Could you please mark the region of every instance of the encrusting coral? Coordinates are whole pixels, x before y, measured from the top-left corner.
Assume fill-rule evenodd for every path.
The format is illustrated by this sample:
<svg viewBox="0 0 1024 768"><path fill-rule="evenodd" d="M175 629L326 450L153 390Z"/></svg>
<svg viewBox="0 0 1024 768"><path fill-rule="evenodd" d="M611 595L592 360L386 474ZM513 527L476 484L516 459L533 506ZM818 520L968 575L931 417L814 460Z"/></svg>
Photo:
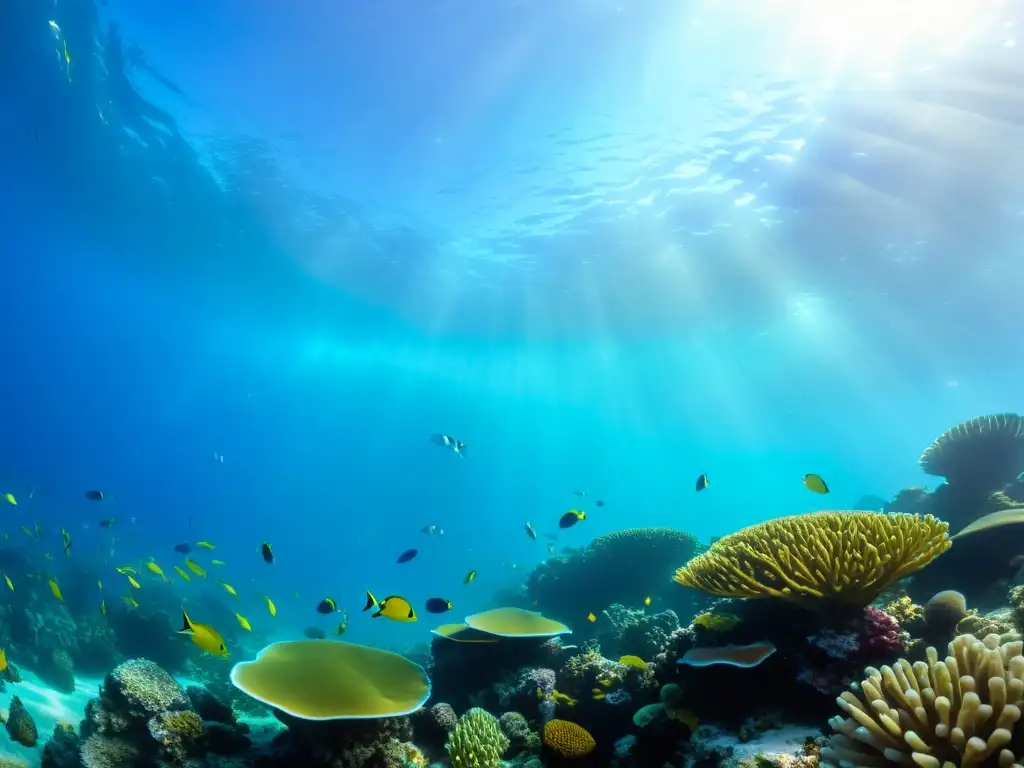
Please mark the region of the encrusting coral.
<svg viewBox="0 0 1024 768"><path fill-rule="evenodd" d="M1024 729L1018 728L1024 702L1024 643L1017 641L1000 645L998 635L989 635L982 641L971 635L962 635L951 641L946 659L940 659L934 647L927 648L927 661L913 664L902 658L893 665L867 669L860 696L847 690L836 700L848 717L835 716L830 723L836 733L821 754L823 762L831 765L862 766L915 763L922 768L949 768L988 765L1010 768L1021 763L1019 745Z"/></svg>
<svg viewBox="0 0 1024 768"><path fill-rule="evenodd" d="M746 528L720 539L705 553L696 557L675 573L675 582L719 596L742 598L774 597L812 605L829 598L856 605L866 605L897 580L921 569L950 546L947 524L930 515L886 514L852 511L829 511L779 518Z"/></svg>
<svg viewBox="0 0 1024 768"><path fill-rule="evenodd" d="M453 768L498 768L501 764L502 755L509 746L509 740L502 731L498 720L484 709L473 708L460 717L450 736L447 747Z"/></svg>

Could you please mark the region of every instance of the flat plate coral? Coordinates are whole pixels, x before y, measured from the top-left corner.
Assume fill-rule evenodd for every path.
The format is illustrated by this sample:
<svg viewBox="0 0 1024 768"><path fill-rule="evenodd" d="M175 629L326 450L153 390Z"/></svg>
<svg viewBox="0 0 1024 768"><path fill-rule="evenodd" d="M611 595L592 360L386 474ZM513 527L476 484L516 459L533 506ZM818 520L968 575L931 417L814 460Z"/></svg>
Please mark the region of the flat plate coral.
<svg viewBox="0 0 1024 768"><path fill-rule="evenodd" d="M231 671L231 681L238 688L259 701L293 716L309 720L357 719L381 718L404 715L420 709L431 693L430 682L423 668L398 654L352 643L327 640L301 640L274 643L261 650L253 661L237 663Z"/></svg>
<svg viewBox="0 0 1024 768"><path fill-rule="evenodd" d="M571 633L571 629L566 625L543 616L542 614L521 609L508 607L496 609L466 617L466 624L473 629L502 637L553 637L558 635Z"/></svg>

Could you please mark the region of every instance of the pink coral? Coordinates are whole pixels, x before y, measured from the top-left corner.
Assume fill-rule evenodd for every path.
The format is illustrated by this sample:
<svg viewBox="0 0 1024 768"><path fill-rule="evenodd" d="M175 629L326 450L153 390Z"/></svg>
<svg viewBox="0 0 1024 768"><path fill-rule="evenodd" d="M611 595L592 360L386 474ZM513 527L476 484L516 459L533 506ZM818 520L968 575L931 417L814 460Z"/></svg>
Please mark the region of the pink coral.
<svg viewBox="0 0 1024 768"><path fill-rule="evenodd" d="M880 609L869 605L864 612L864 627L861 634L861 646L864 651L872 653L878 653L901 652L905 650L906 636L901 632L899 624L892 616Z"/></svg>

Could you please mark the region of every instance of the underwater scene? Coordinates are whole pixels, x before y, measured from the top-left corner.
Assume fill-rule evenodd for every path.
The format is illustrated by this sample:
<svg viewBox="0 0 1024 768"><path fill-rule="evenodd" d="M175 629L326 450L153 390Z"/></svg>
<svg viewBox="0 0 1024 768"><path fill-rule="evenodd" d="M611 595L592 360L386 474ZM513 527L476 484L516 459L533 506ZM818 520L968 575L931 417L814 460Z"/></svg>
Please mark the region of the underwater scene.
<svg viewBox="0 0 1024 768"><path fill-rule="evenodd" d="M1024 4L1018 0L691 0L463 0L287 3L270 0L3 0L0 12L0 768L569 768L1022 768L1024 761L1024 243Z"/></svg>

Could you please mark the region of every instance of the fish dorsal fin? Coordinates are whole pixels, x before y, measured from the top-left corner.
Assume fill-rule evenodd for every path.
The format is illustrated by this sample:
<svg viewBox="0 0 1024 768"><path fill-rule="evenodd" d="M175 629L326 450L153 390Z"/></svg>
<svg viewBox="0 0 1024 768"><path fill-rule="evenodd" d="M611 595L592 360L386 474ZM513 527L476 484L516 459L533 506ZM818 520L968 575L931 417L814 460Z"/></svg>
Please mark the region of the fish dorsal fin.
<svg viewBox="0 0 1024 768"><path fill-rule="evenodd" d="M378 604L376 599L371 592L367 588L366 593L367 600L364 608L361 610L365 611L369 610Z"/></svg>
<svg viewBox="0 0 1024 768"><path fill-rule="evenodd" d="M194 633L194 628L186 612L183 611L183 625L179 632L180 633Z"/></svg>

